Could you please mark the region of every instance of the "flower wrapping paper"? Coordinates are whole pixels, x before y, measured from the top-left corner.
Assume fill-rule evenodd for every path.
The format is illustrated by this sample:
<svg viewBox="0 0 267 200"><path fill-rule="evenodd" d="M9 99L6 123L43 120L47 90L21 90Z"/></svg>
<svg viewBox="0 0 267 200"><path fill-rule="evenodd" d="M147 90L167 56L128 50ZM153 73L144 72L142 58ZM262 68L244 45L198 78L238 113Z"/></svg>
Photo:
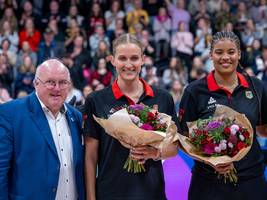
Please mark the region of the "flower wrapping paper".
<svg viewBox="0 0 267 200"><path fill-rule="evenodd" d="M116 139L125 147L129 149L132 147L140 146L149 145L161 150L163 155L167 155L170 153L165 149L169 145L174 145L178 140L177 128L175 124L171 119L171 116L163 113L159 113L161 119L165 121L168 125L166 132L156 131L145 130L140 128L133 123L126 109L124 108L110 115L108 119L104 119L93 116L96 121L103 127L108 134Z"/></svg>
<svg viewBox="0 0 267 200"><path fill-rule="evenodd" d="M230 119L235 119L236 123L241 125L248 130L249 134L250 142L251 145L247 147L242 149L233 157L232 157L225 155L220 156L216 157L211 156L211 157L201 155L196 151L194 146L188 141L188 137L180 134L178 134L180 144L179 144L181 149L186 153L196 160L203 162L213 167L219 164L222 164L229 163L241 160L249 151L251 147L253 140L253 130L251 125L249 121L245 115L241 114L234 110L226 106L222 105L217 105L215 112L213 116L213 117L218 119L223 116ZM193 129L195 129L197 125L197 121L192 121L194 122L187 122L187 125L189 129L189 133L191 133Z"/></svg>

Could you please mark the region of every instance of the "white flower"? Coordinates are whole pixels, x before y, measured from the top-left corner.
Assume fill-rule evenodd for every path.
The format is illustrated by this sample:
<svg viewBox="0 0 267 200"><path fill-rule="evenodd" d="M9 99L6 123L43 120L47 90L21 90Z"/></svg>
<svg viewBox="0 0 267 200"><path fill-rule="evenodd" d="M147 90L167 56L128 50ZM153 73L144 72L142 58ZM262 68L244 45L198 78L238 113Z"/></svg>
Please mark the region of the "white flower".
<svg viewBox="0 0 267 200"><path fill-rule="evenodd" d="M238 125L234 124L230 127L231 134L234 135L235 135L238 130L239 132L239 128L240 129Z"/></svg>
<svg viewBox="0 0 267 200"><path fill-rule="evenodd" d="M229 141L228 146L229 148L233 148L233 144L230 142Z"/></svg>
<svg viewBox="0 0 267 200"><path fill-rule="evenodd" d="M244 136L240 134L239 137L242 142L243 140L244 142L245 138Z"/></svg>
<svg viewBox="0 0 267 200"><path fill-rule="evenodd" d="M140 122L140 118L132 114L129 115L131 119L134 124L138 124Z"/></svg>
<svg viewBox="0 0 267 200"><path fill-rule="evenodd" d="M219 146L221 149L221 150L225 150L227 147L226 143L220 143Z"/></svg>
<svg viewBox="0 0 267 200"><path fill-rule="evenodd" d="M227 141L228 140L221 140L220 143L225 143L226 145Z"/></svg>
<svg viewBox="0 0 267 200"><path fill-rule="evenodd" d="M214 149L216 153L220 153L221 151L221 150L220 146L216 146Z"/></svg>
<svg viewBox="0 0 267 200"><path fill-rule="evenodd" d="M140 127L144 124L140 122L139 122L137 126Z"/></svg>

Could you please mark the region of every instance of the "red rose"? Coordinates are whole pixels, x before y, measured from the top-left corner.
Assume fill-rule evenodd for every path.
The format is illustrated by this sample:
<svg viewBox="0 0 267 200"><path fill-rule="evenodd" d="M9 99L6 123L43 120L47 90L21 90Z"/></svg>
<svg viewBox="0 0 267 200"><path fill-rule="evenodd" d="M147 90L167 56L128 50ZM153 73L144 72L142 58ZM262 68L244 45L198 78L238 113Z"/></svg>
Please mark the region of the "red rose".
<svg viewBox="0 0 267 200"><path fill-rule="evenodd" d="M227 135L230 135L231 131L229 127L225 127L223 132Z"/></svg>
<svg viewBox="0 0 267 200"><path fill-rule="evenodd" d="M247 131L245 131L242 133L246 140L247 139L249 138L249 132Z"/></svg>
<svg viewBox="0 0 267 200"><path fill-rule="evenodd" d="M237 148L239 151L245 147L246 146L244 142L238 142L237 144Z"/></svg>
<svg viewBox="0 0 267 200"><path fill-rule="evenodd" d="M155 116L155 114L151 112L148 112L147 115L147 121L152 121L156 119Z"/></svg>

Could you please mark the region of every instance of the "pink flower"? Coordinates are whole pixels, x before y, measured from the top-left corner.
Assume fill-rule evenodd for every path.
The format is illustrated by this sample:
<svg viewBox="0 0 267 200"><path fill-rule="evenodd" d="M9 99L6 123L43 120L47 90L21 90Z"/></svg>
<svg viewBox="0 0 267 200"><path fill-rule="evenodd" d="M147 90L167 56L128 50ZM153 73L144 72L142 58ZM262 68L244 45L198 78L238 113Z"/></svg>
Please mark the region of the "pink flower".
<svg viewBox="0 0 267 200"><path fill-rule="evenodd" d="M214 152L215 144L213 143L207 143L209 144L205 144L203 149L204 153L209 154L207 155L212 155Z"/></svg>
<svg viewBox="0 0 267 200"><path fill-rule="evenodd" d="M149 124L142 124L144 125L140 126L141 129L148 130L153 130L153 127Z"/></svg>

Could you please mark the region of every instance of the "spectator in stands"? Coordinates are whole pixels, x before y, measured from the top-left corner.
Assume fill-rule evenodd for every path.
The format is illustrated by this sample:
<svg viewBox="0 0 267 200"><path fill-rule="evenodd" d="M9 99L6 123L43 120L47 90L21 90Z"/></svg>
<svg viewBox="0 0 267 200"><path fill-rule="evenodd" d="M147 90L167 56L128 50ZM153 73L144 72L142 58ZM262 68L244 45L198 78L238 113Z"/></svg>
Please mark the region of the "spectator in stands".
<svg viewBox="0 0 267 200"><path fill-rule="evenodd" d="M159 11L160 8L163 7L163 3L165 3L161 0L149 0L141 2L143 3L143 8L147 11L149 18L149 22L152 26L153 25L155 17L158 15Z"/></svg>
<svg viewBox="0 0 267 200"><path fill-rule="evenodd" d="M10 50L11 43L10 43L9 39L5 39L3 40L2 40L0 48L0 54L3 54L7 55L9 64L13 66L15 65L17 57L17 54Z"/></svg>
<svg viewBox="0 0 267 200"><path fill-rule="evenodd" d="M56 0L51 0L49 4L49 10L42 19L42 25L44 30L47 26L50 20L50 19L54 19L58 21L57 22L59 26L59 27L63 28L63 14L60 10L59 2Z"/></svg>
<svg viewBox="0 0 267 200"><path fill-rule="evenodd" d="M32 1L26 0L22 5L22 9L19 19L18 17L19 21L19 27L22 28L25 26L26 21L28 18L32 18L34 20L34 24L38 27L40 26L40 19L41 17L37 15L33 12L33 6L31 2Z"/></svg>
<svg viewBox="0 0 267 200"><path fill-rule="evenodd" d="M114 39L125 33L124 25L124 21L121 19L117 19L115 25L115 29L114 36L113 40Z"/></svg>
<svg viewBox="0 0 267 200"><path fill-rule="evenodd" d="M85 39L82 35L77 35L74 39L73 43L73 47L67 51L67 52L63 59L64 64L66 64L69 69L71 77L74 87L81 90L85 84L85 80L83 75L83 71L86 67L90 68L91 62L90 52L84 47L84 43Z"/></svg>
<svg viewBox="0 0 267 200"><path fill-rule="evenodd" d="M10 51L14 52L12 53L17 53L19 40L18 34L16 30L12 29L10 22L11 21L6 20L5 21L1 21L0 26L1 27L0 32L0 44L4 39L8 39L10 42Z"/></svg>
<svg viewBox="0 0 267 200"><path fill-rule="evenodd" d="M12 7L8 7L4 10L4 14L0 21L0 25L1 25L0 27L3 28L3 25L5 21L8 21L10 25L10 30L12 30L12 32L18 31L18 21L14 12L13 8Z"/></svg>
<svg viewBox="0 0 267 200"><path fill-rule="evenodd" d="M153 27L155 44L156 52L156 60L164 59L168 57L169 55L169 49L171 25L171 20L167 13L167 11L165 7L161 7L160 9L159 7L159 12L158 14L153 21Z"/></svg>
<svg viewBox="0 0 267 200"><path fill-rule="evenodd" d="M69 27L66 30L66 38L64 43L66 48L69 49L71 49L73 46L74 39L78 36L81 35L85 38L86 38L86 33L84 29L78 25L78 23L76 19L74 18L73 17L70 21ZM85 41L85 43L84 46L86 43Z"/></svg>
<svg viewBox="0 0 267 200"><path fill-rule="evenodd" d="M194 40L195 45L194 48L194 52L196 56L200 55L204 52L207 47L207 39L211 37L212 31L212 30L210 26L210 22L206 19L204 18L200 18L197 23L197 28L195 34L196 36Z"/></svg>
<svg viewBox="0 0 267 200"><path fill-rule="evenodd" d="M207 0L206 2L207 6L207 10L209 11L211 15L214 15L221 10L222 5L222 1L224 0Z"/></svg>
<svg viewBox="0 0 267 200"><path fill-rule="evenodd" d="M96 3L92 3L92 5L89 18L86 25L87 25L88 35L90 36L95 33L96 28L97 26L101 26L104 27L105 25L105 20L103 15L103 11L99 3L95 2Z"/></svg>
<svg viewBox="0 0 267 200"><path fill-rule="evenodd" d="M120 2L119 0L113 0L111 5L111 9L106 11L104 16L105 18L105 23L107 31L106 32L108 37L111 39L114 37L114 33L116 26L116 20L119 19L124 19L125 15L124 11L122 9L121 11Z"/></svg>
<svg viewBox="0 0 267 200"><path fill-rule="evenodd" d="M172 19L172 33L173 33L177 32L179 23L180 21L184 21L185 23L185 30L189 31L189 26L191 19L190 13L185 9L185 1L183 0L177 0L176 6L169 0L165 0L166 5L167 3L169 13Z"/></svg>
<svg viewBox="0 0 267 200"><path fill-rule="evenodd" d="M141 31L140 40L141 43L143 47L143 51L146 56L151 56L149 57L155 58L155 48L149 32L147 29L145 29Z"/></svg>
<svg viewBox="0 0 267 200"><path fill-rule="evenodd" d="M54 33L48 26L45 30L44 34L44 38L41 42L39 46L38 55L38 63L40 63L44 62L47 58L55 57L62 58L65 52L64 44L59 41L55 40L54 35Z"/></svg>
<svg viewBox="0 0 267 200"><path fill-rule="evenodd" d="M231 22L235 23L233 14L230 12L230 8L228 2L226 0L222 0L224 1L221 1L221 9L217 12L215 14L215 20L214 18L215 26L215 30L217 31L221 31L225 27L226 23Z"/></svg>
<svg viewBox="0 0 267 200"><path fill-rule="evenodd" d="M58 25L58 23L56 19L51 18L49 21L48 25L48 29L49 28L54 32L54 36L55 40L63 42L65 41L65 36L64 31L62 31Z"/></svg>
<svg viewBox="0 0 267 200"><path fill-rule="evenodd" d="M254 39L252 44L251 47L246 50L243 54L246 59L242 59L241 63L242 63L243 67L244 66L250 67L253 71L254 74L256 74L260 71L257 68L257 64L256 64L259 59L261 59L261 44L260 40L256 39Z"/></svg>
<svg viewBox="0 0 267 200"><path fill-rule="evenodd" d="M108 37L105 34L104 27L101 25L97 25L95 28L95 32L94 34L90 36L89 41L91 53L91 56L94 57L95 55L100 41L104 40L108 45L110 45Z"/></svg>
<svg viewBox="0 0 267 200"><path fill-rule="evenodd" d="M72 100L72 98L75 98L75 101L73 105L78 106L80 106L82 104L83 100L83 95L81 91L81 90L78 89L73 86L72 82L71 82L68 94L66 99L65 102L68 102Z"/></svg>
<svg viewBox="0 0 267 200"><path fill-rule="evenodd" d="M80 15L77 5L74 4L70 6L69 9L68 15L63 19L64 23L66 23L67 26L69 26L71 22L71 19L74 19L72 18L76 19L78 25L80 26L84 26L84 17L81 15Z"/></svg>
<svg viewBox="0 0 267 200"><path fill-rule="evenodd" d="M188 72L190 72L192 63L193 48L194 42L194 38L192 33L185 29L185 22L181 21L179 22L178 31L172 35L171 46L174 52L174 56L178 56L181 60L183 62L184 62Z"/></svg>
<svg viewBox="0 0 267 200"><path fill-rule="evenodd" d="M83 100L82 104L84 104L86 98L92 91L93 93L93 88L88 84L89 85L85 85L83 88L82 92L83 96Z"/></svg>
<svg viewBox="0 0 267 200"><path fill-rule="evenodd" d="M149 17L147 11L143 9L142 8L142 1L140 0L133 0L134 10L128 13L126 17L126 21L128 28L128 32L133 34L135 33L135 29L134 28L136 24L141 24L143 27L144 28L148 25L149 21Z"/></svg>
<svg viewBox="0 0 267 200"><path fill-rule="evenodd" d="M109 56L111 55L109 46L106 42L105 40L100 40L102 41L99 41L98 47L96 51L95 56L93 58L93 63L95 67L96 68L99 59L103 58L107 61L109 61Z"/></svg>
<svg viewBox="0 0 267 200"><path fill-rule="evenodd" d="M12 94L12 89L11 87L14 79L13 75L13 71L12 66L8 63L8 59L7 55L3 54L0 54L0 85L8 90L9 94Z"/></svg>
<svg viewBox="0 0 267 200"><path fill-rule="evenodd" d="M91 75L91 78L89 84L94 88L95 88L100 84L104 85L105 87L110 85L111 83L112 78L112 74L107 68L107 64L105 58L101 58L98 60L98 64L96 70L93 71Z"/></svg>
<svg viewBox="0 0 267 200"><path fill-rule="evenodd" d="M199 6L198 4L199 8L198 6L197 11L194 15L193 18L194 21L198 21L200 18L204 18L210 20L211 18L211 16L208 10L207 9L207 4L205 0L199 0Z"/></svg>
<svg viewBox="0 0 267 200"><path fill-rule="evenodd" d="M15 66L16 68L16 69L22 65L23 63L23 61L26 56L30 56L33 64L34 64L35 67L37 64L37 53L32 51L32 49L31 49L28 41L24 41L22 44L22 48L19 50L17 58L17 62Z"/></svg>
<svg viewBox="0 0 267 200"><path fill-rule="evenodd" d="M147 65L145 66L145 70L146 72L144 77L143 77L146 82L151 86L154 86L158 88L160 87L162 88L165 86L162 83L162 82L161 78L157 76L153 69L153 66L151 65Z"/></svg>
<svg viewBox="0 0 267 200"><path fill-rule="evenodd" d="M0 104L7 102L13 99L11 98L9 93L6 88L5 88L1 86L1 82L0 85Z"/></svg>
<svg viewBox="0 0 267 200"><path fill-rule="evenodd" d="M195 56L193 60L192 69L190 73L190 75L189 80L192 81L197 80L205 76L206 74L207 76L207 71L205 70L205 66L202 60L199 56Z"/></svg>
<svg viewBox="0 0 267 200"><path fill-rule="evenodd" d="M32 18L27 18L25 22L24 29L22 29L19 33L19 43L21 48L24 41L28 41L31 48L33 52L36 52L38 49L39 44L41 39L41 35L39 31L39 30L36 29Z"/></svg>
<svg viewBox="0 0 267 200"><path fill-rule="evenodd" d="M162 80L166 89L170 89L172 85L172 84L175 80L179 80L181 83L186 84L187 82L187 76L188 76L186 71L182 63L180 58L174 57L173 56L170 60L168 68L163 71L163 73Z"/></svg>
<svg viewBox="0 0 267 200"><path fill-rule="evenodd" d="M25 58L24 56L23 64L24 65L20 66L19 71L15 80L15 95L16 97L19 91L24 91L28 93L26 94L30 94L34 89L33 82L35 75L36 68L33 64L30 56L26 56Z"/></svg>
<svg viewBox="0 0 267 200"><path fill-rule="evenodd" d="M176 113L178 114L179 109L179 105L181 100L183 89L183 85L180 80L176 80L175 78L171 84L170 94L171 94L174 101L175 109Z"/></svg>
<svg viewBox="0 0 267 200"><path fill-rule="evenodd" d="M256 39L260 40L262 37L261 32L256 28L254 23L252 19L250 19L246 21L246 25L244 29L241 32L241 40L243 44L245 47L246 48L251 48L253 41Z"/></svg>
<svg viewBox="0 0 267 200"><path fill-rule="evenodd" d="M235 26L235 30L242 31L244 31L246 28L246 22L251 18L249 12L248 13L247 8L245 2L239 2L238 4L237 13L235 15L236 19L234 20L236 21Z"/></svg>
<svg viewBox="0 0 267 200"><path fill-rule="evenodd" d="M267 47L263 47L262 51L262 55L256 59L256 65L257 69L259 72L257 76L260 79L265 82L266 85L267 81Z"/></svg>

